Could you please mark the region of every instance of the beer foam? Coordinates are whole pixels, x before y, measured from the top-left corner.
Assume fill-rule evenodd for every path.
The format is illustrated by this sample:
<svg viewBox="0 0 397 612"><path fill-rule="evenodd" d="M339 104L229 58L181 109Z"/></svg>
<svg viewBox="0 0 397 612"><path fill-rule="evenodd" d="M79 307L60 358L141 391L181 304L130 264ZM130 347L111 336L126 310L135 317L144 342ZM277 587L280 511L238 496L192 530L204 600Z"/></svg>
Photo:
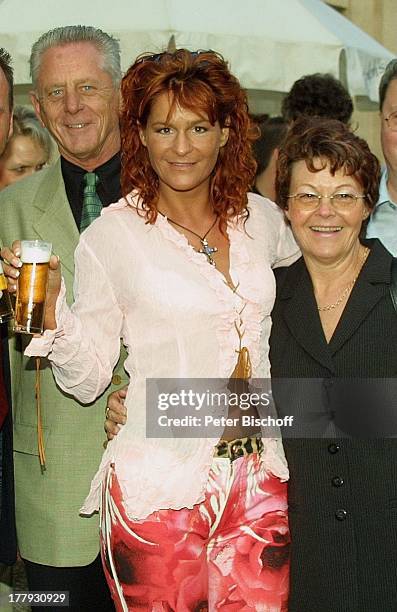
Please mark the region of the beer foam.
<svg viewBox="0 0 397 612"><path fill-rule="evenodd" d="M38 241L21 241L21 256L20 258L23 263L47 263L50 259L52 244Z"/></svg>

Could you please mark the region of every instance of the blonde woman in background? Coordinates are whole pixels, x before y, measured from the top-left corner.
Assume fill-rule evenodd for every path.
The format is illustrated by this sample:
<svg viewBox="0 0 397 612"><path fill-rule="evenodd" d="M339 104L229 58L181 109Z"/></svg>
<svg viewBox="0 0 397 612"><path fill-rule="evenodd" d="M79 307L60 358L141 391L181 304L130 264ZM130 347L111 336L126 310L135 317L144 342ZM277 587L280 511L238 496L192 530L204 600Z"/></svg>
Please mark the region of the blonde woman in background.
<svg viewBox="0 0 397 612"><path fill-rule="evenodd" d="M14 108L13 123L13 133L2 156L0 158L0 190L17 181L40 170L50 162L52 150L52 140L46 128L42 127L33 110L27 106L18 105Z"/></svg>

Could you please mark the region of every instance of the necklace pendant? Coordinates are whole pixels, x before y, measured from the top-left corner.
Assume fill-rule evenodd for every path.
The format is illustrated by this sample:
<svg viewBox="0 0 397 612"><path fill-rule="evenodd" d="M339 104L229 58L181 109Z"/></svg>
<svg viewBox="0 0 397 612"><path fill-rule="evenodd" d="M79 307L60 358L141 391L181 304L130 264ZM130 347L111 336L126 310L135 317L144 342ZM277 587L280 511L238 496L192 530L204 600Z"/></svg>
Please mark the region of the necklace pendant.
<svg viewBox="0 0 397 612"><path fill-rule="evenodd" d="M199 253L204 254L207 258L208 263L211 265L215 266L215 262L212 256L212 255L218 251L219 250L215 247L210 247L206 239L207 238L202 239L200 238L201 243L203 248L199 250Z"/></svg>

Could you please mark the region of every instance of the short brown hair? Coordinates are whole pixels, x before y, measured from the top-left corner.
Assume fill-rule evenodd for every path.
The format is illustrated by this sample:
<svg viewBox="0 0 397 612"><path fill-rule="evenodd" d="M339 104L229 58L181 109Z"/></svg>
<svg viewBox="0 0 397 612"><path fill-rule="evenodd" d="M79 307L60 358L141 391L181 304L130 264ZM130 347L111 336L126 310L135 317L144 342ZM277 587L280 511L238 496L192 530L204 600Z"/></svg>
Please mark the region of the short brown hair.
<svg viewBox="0 0 397 612"><path fill-rule="evenodd" d="M353 104L352 99L347 90L340 81L330 74L314 73L316 74L306 75L294 82L291 89L282 102L282 116L287 122L291 122L303 115L328 117L330 119L336 119L347 124L349 123L353 112Z"/></svg>
<svg viewBox="0 0 397 612"><path fill-rule="evenodd" d="M276 189L276 202L283 209L288 208L288 199L293 163L299 161L304 160L310 172L315 172L324 168L329 164L331 174L341 169L348 175L354 177L362 186L366 199L366 203L369 209L374 209L378 199L380 174L380 165L378 159L370 150L366 141L359 137L345 124L336 120L309 116L300 118L292 125L280 150L277 166ZM313 164L315 159L323 161L321 166Z"/></svg>
<svg viewBox="0 0 397 612"><path fill-rule="evenodd" d="M250 143L255 137L248 112L246 95L238 81L230 72L224 59L214 51L191 52L183 48L177 51L139 57L127 72L122 81L121 141L122 145L122 191L124 195L133 190L137 190L143 202L148 222L153 223L157 216L156 205L159 193L159 180L149 161L147 150L142 144L139 135L139 127L146 127L152 103L157 96L163 93L171 94L172 103L193 111L206 112L211 125L218 121L221 128L229 127L228 141L221 150L211 178L210 195L214 210L219 216L220 227L224 229L227 219L246 212L247 193L253 181L256 167Z"/></svg>

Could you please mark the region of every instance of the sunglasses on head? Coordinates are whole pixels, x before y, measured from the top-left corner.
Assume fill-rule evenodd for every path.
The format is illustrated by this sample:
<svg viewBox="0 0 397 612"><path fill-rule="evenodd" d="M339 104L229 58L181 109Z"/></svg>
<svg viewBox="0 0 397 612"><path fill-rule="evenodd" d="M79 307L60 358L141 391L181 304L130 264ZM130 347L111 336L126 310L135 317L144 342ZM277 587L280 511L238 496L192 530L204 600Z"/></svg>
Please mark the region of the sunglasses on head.
<svg viewBox="0 0 397 612"><path fill-rule="evenodd" d="M136 60L136 64L142 63L147 61L158 62L165 56L170 55L174 55L175 52L171 51L164 51L160 53L146 55L142 56ZM213 50L205 50L189 51L187 50L192 58L196 57L202 54L215 53Z"/></svg>

